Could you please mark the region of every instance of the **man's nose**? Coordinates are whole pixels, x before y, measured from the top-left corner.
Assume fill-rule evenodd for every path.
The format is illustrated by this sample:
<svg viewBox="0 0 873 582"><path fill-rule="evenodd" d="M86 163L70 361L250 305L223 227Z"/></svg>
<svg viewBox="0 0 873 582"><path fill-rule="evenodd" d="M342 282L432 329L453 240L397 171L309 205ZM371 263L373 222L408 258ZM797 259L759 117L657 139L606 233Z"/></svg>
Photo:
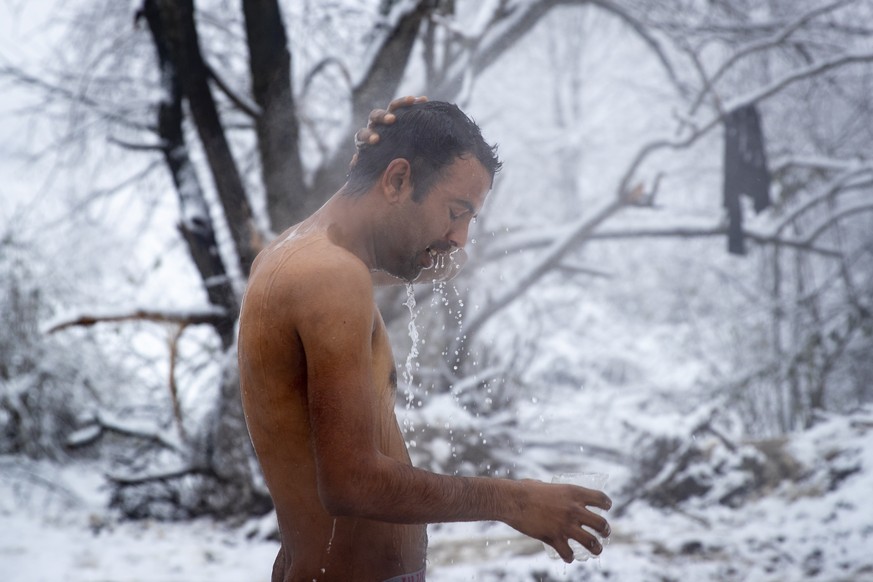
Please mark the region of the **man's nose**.
<svg viewBox="0 0 873 582"><path fill-rule="evenodd" d="M465 247L467 240L470 222L468 221L461 221L453 226L449 232L447 237L449 241L454 247L461 248Z"/></svg>

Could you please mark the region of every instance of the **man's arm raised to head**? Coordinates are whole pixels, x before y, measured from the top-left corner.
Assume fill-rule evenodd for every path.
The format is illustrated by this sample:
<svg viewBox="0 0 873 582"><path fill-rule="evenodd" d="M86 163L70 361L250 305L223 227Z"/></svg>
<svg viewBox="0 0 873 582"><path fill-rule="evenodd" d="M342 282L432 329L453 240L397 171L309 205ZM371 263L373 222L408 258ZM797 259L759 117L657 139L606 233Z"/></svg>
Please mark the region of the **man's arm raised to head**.
<svg viewBox="0 0 873 582"><path fill-rule="evenodd" d="M382 454L377 445L377 393L372 378L372 339L375 311L369 271L354 257L335 256L319 264L320 275L299 281L301 294L297 330L306 353L309 413L316 459L319 496L327 512L337 516L352 516L397 523L430 523L454 521L500 520L531 537L550 543L567 562L573 559L567 540L573 538L598 555L602 549L596 539L579 526L587 524L606 536L610 530L605 520L588 509L587 505L608 509L611 503L603 493L570 485L552 485L539 482L445 476L414 468Z"/></svg>

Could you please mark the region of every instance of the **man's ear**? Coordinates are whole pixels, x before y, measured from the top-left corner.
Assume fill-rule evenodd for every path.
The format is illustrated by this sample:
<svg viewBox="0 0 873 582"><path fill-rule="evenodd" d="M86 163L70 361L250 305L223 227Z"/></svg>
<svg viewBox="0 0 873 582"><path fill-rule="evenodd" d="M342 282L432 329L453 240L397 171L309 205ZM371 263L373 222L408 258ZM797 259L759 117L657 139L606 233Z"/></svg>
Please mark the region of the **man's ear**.
<svg viewBox="0 0 873 582"><path fill-rule="evenodd" d="M380 188L383 195L389 203L395 203L401 201L404 196L411 196L412 190L411 171L411 167L408 161L403 158L397 158L392 160L382 174L380 180Z"/></svg>

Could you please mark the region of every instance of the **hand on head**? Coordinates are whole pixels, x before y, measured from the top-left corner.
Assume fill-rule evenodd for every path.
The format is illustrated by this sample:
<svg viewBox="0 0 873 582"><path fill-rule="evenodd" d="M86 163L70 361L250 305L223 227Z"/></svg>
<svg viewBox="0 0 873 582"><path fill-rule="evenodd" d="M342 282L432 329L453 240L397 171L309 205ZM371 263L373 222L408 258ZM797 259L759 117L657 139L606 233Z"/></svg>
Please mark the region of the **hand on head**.
<svg viewBox="0 0 873 582"><path fill-rule="evenodd" d="M427 96L406 96L392 100L387 107L387 109L375 109L370 112L367 126L358 130L355 135L355 145L356 151L349 167L354 167L359 153L363 147L374 145L379 142L380 136L377 130L379 125L392 125L396 119L394 112L397 109L428 101Z"/></svg>

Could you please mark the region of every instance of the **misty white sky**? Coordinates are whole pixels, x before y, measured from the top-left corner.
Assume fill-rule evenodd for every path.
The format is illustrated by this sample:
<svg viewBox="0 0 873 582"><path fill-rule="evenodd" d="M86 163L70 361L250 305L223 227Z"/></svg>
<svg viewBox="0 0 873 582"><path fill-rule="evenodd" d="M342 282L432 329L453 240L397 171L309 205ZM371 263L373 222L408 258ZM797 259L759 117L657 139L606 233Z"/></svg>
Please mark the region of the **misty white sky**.
<svg viewBox="0 0 873 582"><path fill-rule="evenodd" d="M22 109L36 104L36 93L27 87L2 83L0 87L0 220L7 222L16 210L21 212L22 207L32 202L40 188L45 167L31 164L22 155L22 151L36 149L39 141L31 116L22 114ZM53 15L58 16L58 8L68 13L70 4L56 0L0 0L0 67L12 66L29 72L35 70L38 63L50 55L60 31L58 27L50 24Z"/></svg>

